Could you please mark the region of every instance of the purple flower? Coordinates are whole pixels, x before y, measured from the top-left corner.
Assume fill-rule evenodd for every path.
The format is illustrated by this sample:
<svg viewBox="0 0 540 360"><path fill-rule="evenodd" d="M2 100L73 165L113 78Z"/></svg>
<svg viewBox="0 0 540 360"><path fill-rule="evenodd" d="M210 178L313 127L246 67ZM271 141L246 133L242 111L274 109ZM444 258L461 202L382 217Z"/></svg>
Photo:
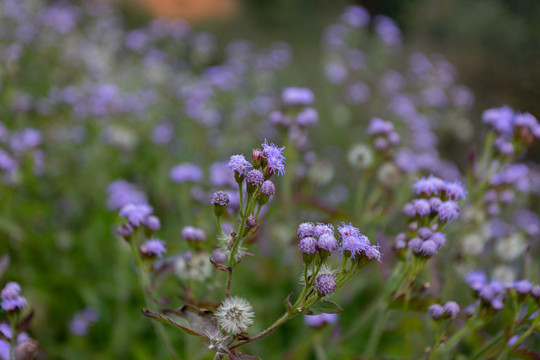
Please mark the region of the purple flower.
<svg viewBox="0 0 540 360"><path fill-rule="evenodd" d="M339 85L343 84L346 80L348 76L348 72L345 66L338 62L331 62L325 65L325 74L328 81L335 85Z"/></svg>
<svg viewBox="0 0 540 360"><path fill-rule="evenodd" d="M326 296L330 295L336 291L336 287L337 285L335 279L329 274L322 274L317 276L315 280L315 286L317 290L322 296Z"/></svg>
<svg viewBox="0 0 540 360"><path fill-rule="evenodd" d="M338 227L338 232L341 238L343 239L346 237L351 236L358 237L362 236L358 228L354 227L350 222L348 225L343 222L342 221L342 225Z"/></svg>
<svg viewBox="0 0 540 360"><path fill-rule="evenodd" d="M440 318L443 316L444 312L444 307L438 304L432 304L428 309L428 314L435 320L441 319Z"/></svg>
<svg viewBox="0 0 540 360"><path fill-rule="evenodd" d="M452 301L448 301L444 306L444 311L451 319L456 318L460 311L460 307L459 306L456 302Z"/></svg>
<svg viewBox="0 0 540 360"><path fill-rule="evenodd" d="M536 299L539 299L540 297L540 286L538 285L533 285L530 292L532 296Z"/></svg>
<svg viewBox="0 0 540 360"><path fill-rule="evenodd" d="M380 247L379 245L375 245L369 244L365 249L364 254L368 260L376 259L380 264L382 261L382 255L380 251Z"/></svg>
<svg viewBox="0 0 540 360"><path fill-rule="evenodd" d="M107 203L109 209L114 210L120 209L127 204L131 204L146 203L147 201L146 195L135 187L134 185L127 182L123 180L116 180L108 185L107 190L109 197Z"/></svg>
<svg viewBox="0 0 540 360"><path fill-rule="evenodd" d="M432 235L433 234L432 230L426 227L421 227L423 228L419 228L417 231L418 236L424 240L425 240L429 239Z"/></svg>
<svg viewBox="0 0 540 360"><path fill-rule="evenodd" d="M315 226L313 231L314 237L318 238L323 234L329 234L333 236L334 234L334 230L332 225L330 224L325 224L319 223L316 225Z"/></svg>
<svg viewBox="0 0 540 360"><path fill-rule="evenodd" d="M227 186L234 187L239 186L235 179L235 177L228 167L226 162L214 162L210 167L210 180L211 184L217 187L222 187Z"/></svg>
<svg viewBox="0 0 540 360"><path fill-rule="evenodd" d="M15 282L8 282L3 289L0 294L1 306L5 311L9 312L13 311L20 310L26 306L27 302L25 298L20 295L21 288L19 284Z"/></svg>
<svg viewBox="0 0 540 360"><path fill-rule="evenodd" d="M454 201L450 200L444 202L440 205L438 210L439 214L439 218L441 222L450 222L456 219L459 215L459 208L458 204Z"/></svg>
<svg viewBox="0 0 540 360"><path fill-rule="evenodd" d="M514 124L514 110L508 106L504 106L499 108L494 108L483 111L482 118L483 122L487 124L492 126L498 133L503 134L507 134L512 132Z"/></svg>
<svg viewBox="0 0 540 360"><path fill-rule="evenodd" d="M433 233L429 239L429 240L433 241L440 247L444 245L446 241L446 236L444 233L438 232L434 232L436 233Z"/></svg>
<svg viewBox="0 0 540 360"><path fill-rule="evenodd" d="M418 180L412 187L416 192L416 194L423 194L429 196L433 194L437 194L440 191L445 188L445 183L443 180L432 175L426 178L424 177Z"/></svg>
<svg viewBox="0 0 540 360"><path fill-rule="evenodd" d="M326 250L324 251L332 252L338 248L338 243L337 241L332 234L325 233L319 236L318 245L319 249Z"/></svg>
<svg viewBox="0 0 540 360"><path fill-rule="evenodd" d="M408 247L410 248L412 252L416 253L420 253L423 243L423 241L419 238L412 238L414 239L410 239L408 243Z"/></svg>
<svg viewBox="0 0 540 360"><path fill-rule="evenodd" d="M247 169L251 168L253 166L245 159L244 155L232 155L228 164L227 165L228 168L232 171L239 174L245 174Z"/></svg>
<svg viewBox="0 0 540 360"><path fill-rule="evenodd" d="M519 338L519 336L517 335L512 336L509 340L508 339L507 346L510 347L516 344Z"/></svg>
<svg viewBox="0 0 540 360"><path fill-rule="evenodd" d="M267 168L271 174L276 174L283 175L285 172L285 168L284 163L285 159L282 153L285 148L286 147L280 148L273 144L268 144L267 140L262 144L263 150L262 156L267 162L266 168Z"/></svg>
<svg viewBox="0 0 540 360"><path fill-rule="evenodd" d="M416 210L414 205L412 204L414 203L409 203L405 204L402 210L402 213L406 216L411 218L415 216L416 216Z"/></svg>
<svg viewBox="0 0 540 360"><path fill-rule="evenodd" d="M401 33L395 21L388 17L381 15L377 15L374 20L376 33L384 44L391 47L398 46L401 44Z"/></svg>
<svg viewBox="0 0 540 360"><path fill-rule="evenodd" d="M446 196L453 200L465 199L466 197L467 192L461 182L444 182L442 189Z"/></svg>
<svg viewBox="0 0 540 360"><path fill-rule="evenodd" d="M296 105L307 106L312 105L314 101L314 96L312 92L308 88L289 87L284 90L282 94L282 100L286 105L290 105L292 106Z"/></svg>
<svg viewBox="0 0 540 360"><path fill-rule="evenodd" d="M70 323L69 328L71 332L77 336L84 336L88 333L90 325L98 320L98 314L96 310L92 307L88 307L76 313L75 313Z"/></svg>
<svg viewBox="0 0 540 360"><path fill-rule="evenodd" d="M156 126L152 132L151 137L152 141L157 145L164 145L168 143L172 140L174 132L174 129L172 125L168 123L164 123Z"/></svg>
<svg viewBox="0 0 540 360"><path fill-rule="evenodd" d="M145 224L150 230L155 231L159 230L161 227L161 223L159 219L155 216L148 216L145 221Z"/></svg>
<svg viewBox="0 0 540 360"><path fill-rule="evenodd" d="M514 282L513 286L517 293L522 294L520 295L525 295L529 294L532 288L532 284L528 281L526 280L522 280L520 281Z"/></svg>
<svg viewBox="0 0 540 360"><path fill-rule="evenodd" d="M370 123L366 131L367 135L371 136L375 135L388 134L394 131L394 126L392 122L383 120L379 118L373 118Z"/></svg>
<svg viewBox="0 0 540 360"><path fill-rule="evenodd" d="M305 127L313 125L318 121L319 117L318 116L318 112L314 109L309 107L302 110L302 111L297 114L296 119L297 124Z"/></svg>
<svg viewBox="0 0 540 360"><path fill-rule="evenodd" d="M472 271L465 276L465 280L473 290L478 291L487 284L487 277L485 272L481 271Z"/></svg>
<svg viewBox="0 0 540 360"><path fill-rule="evenodd" d="M352 27L356 28L365 27L369 22L370 16L366 9L360 6L347 6L344 11L340 18L342 22Z"/></svg>
<svg viewBox="0 0 540 360"><path fill-rule="evenodd" d="M132 225L136 226L140 226L145 221L147 217L151 215L153 211L153 209L150 205L146 204L128 204L123 206L119 212L119 215L127 219Z"/></svg>
<svg viewBox="0 0 540 360"><path fill-rule="evenodd" d="M303 254L313 254L317 253L318 249L318 245L317 240L311 237L305 237L300 240L299 245L299 251Z"/></svg>
<svg viewBox="0 0 540 360"><path fill-rule="evenodd" d="M191 241L204 241L206 240L206 236L204 230L190 226L186 226L181 230L181 234L186 240Z"/></svg>
<svg viewBox="0 0 540 360"><path fill-rule="evenodd" d="M418 216L423 217L429 215L431 212L431 207L427 199L415 199L412 201L413 207L414 205L415 212Z"/></svg>
<svg viewBox="0 0 540 360"><path fill-rule="evenodd" d="M228 194L222 191L218 191L214 193L213 193L210 199L210 203L213 205L221 206L225 206L229 203L229 199Z"/></svg>
<svg viewBox="0 0 540 360"><path fill-rule="evenodd" d="M432 256L436 254L438 249L438 245L433 241L432 240L428 240L423 242L420 248L420 253L424 256L428 257Z"/></svg>
<svg viewBox="0 0 540 360"><path fill-rule="evenodd" d="M297 232L298 237L302 239L302 238L315 236L314 235L314 231L315 227L312 223L308 222L304 222L299 225Z"/></svg>
<svg viewBox="0 0 540 360"><path fill-rule="evenodd" d="M363 237L352 236L348 236L342 237L341 252L349 252L344 254L349 255L354 259L364 253L367 247L370 246L369 242L365 236L361 235Z"/></svg>
<svg viewBox="0 0 540 360"><path fill-rule="evenodd" d="M260 193L267 196L271 196L275 194L275 186L269 179L262 184L260 191Z"/></svg>
<svg viewBox="0 0 540 360"><path fill-rule="evenodd" d="M156 256L161 258L163 254L167 252L166 248L165 247L165 242L159 239L153 238L152 239L147 241L141 245L140 250L143 255L148 257L152 257Z"/></svg>
<svg viewBox="0 0 540 360"><path fill-rule="evenodd" d="M260 170L254 169L253 169L246 174L245 179L248 184L254 187L257 187L262 185L264 181L264 175Z"/></svg>
<svg viewBox="0 0 540 360"><path fill-rule="evenodd" d="M170 177L173 182L178 183L189 182L187 181L193 182L197 182L201 180L203 176L202 170L198 166L188 163L184 163L175 166L171 169L170 173Z"/></svg>
<svg viewBox="0 0 540 360"><path fill-rule="evenodd" d="M327 324L332 324L336 322L338 318L338 314L333 314L321 313L323 314L311 315L304 315L304 320L306 324L307 325L311 327L320 328Z"/></svg>

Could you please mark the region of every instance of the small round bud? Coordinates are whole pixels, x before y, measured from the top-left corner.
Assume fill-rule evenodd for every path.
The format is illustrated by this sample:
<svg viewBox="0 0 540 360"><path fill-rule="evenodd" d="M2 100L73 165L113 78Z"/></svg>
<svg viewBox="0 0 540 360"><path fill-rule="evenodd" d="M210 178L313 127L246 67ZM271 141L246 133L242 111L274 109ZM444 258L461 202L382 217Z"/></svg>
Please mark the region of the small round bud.
<svg viewBox="0 0 540 360"><path fill-rule="evenodd" d="M261 149L257 148L252 150L252 154L253 166L255 169L259 169L263 164L262 165L263 159L263 152Z"/></svg>
<svg viewBox="0 0 540 360"><path fill-rule="evenodd" d="M453 319L457 317L460 311L460 307L459 306L456 302L452 301L448 301L444 306L444 311L449 317Z"/></svg>
<svg viewBox="0 0 540 360"><path fill-rule="evenodd" d="M134 230L131 224L127 223L119 226L118 227L116 231L118 235L125 238L133 234Z"/></svg>
<svg viewBox="0 0 540 360"><path fill-rule="evenodd" d="M213 193L212 197L211 195L210 203L214 205L214 212L217 217L221 217L225 212L226 208L226 206L229 202L229 198L227 194L226 193L222 191L218 191L218 192Z"/></svg>
<svg viewBox="0 0 540 360"><path fill-rule="evenodd" d="M420 254L425 257L430 257L436 254L438 249L438 248L437 244L433 241L431 240L427 240L422 243L420 250Z"/></svg>
<svg viewBox="0 0 540 360"><path fill-rule="evenodd" d="M315 286L320 294L324 296L330 295L336 291L336 282L333 277L329 274L320 274L315 280Z"/></svg>
<svg viewBox="0 0 540 360"><path fill-rule="evenodd" d="M428 314L435 320L441 319L444 314L444 307L438 304L432 304L428 309Z"/></svg>
<svg viewBox="0 0 540 360"><path fill-rule="evenodd" d="M299 251L302 253L303 261L306 265L307 264L311 263L314 257L318 250L317 240L312 237L306 237L302 239L301 239L298 246L299 246Z"/></svg>
<svg viewBox="0 0 540 360"><path fill-rule="evenodd" d="M275 194L275 186L269 179L262 184L258 198L257 197L258 204L262 206L268 202L269 198Z"/></svg>
<svg viewBox="0 0 540 360"><path fill-rule="evenodd" d="M153 231L156 231L160 229L161 227L161 223L159 219L155 216L149 216L145 221L145 226L146 224L147 228Z"/></svg>
<svg viewBox="0 0 540 360"><path fill-rule="evenodd" d="M201 229L196 228L192 226L186 226L181 230L181 234L186 240L190 241L194 241L198 242L207 240L206 239L206 237L205 232Z"/></svg>
<svg viewBox="0 0 540 360"><path fill-rule="evenodd" d="M297 232L297 234L299 238L310 237L314 236L314 227L315 227L312 223L306 222L299 224L299 226Z"/></svg>
<svg viewBox="0 0 540 360"><path fill-rule="evenodd" d="M246 220L246 225L245 223L246 229L250 229L254 228L257 224L257 222L255 216L252 214L250 214Z"/></svg>
<svg viewBox="0 0 540 360"><path fill-rule="evenodd" d="M425 240L429 239L432 235L432 230L426 227L422 227L417 230L417 233L420 238Z"/></svg>
<svg viewBox="0 0 540 360"><path fill-rule="evenodd" d="M423 241L419 238L414 238L410 240L409 239L408 247L415 253L420 253L422 247Z"/></svg>
<svg viewBox="0 0 540 360"><path fill-rule="evenodd" d="M255 192L256 188L262 185L265 179L264 178L264 174L259 170L252 170L247 173L245 178L246 182L246 189L249 195Z"/></svg>

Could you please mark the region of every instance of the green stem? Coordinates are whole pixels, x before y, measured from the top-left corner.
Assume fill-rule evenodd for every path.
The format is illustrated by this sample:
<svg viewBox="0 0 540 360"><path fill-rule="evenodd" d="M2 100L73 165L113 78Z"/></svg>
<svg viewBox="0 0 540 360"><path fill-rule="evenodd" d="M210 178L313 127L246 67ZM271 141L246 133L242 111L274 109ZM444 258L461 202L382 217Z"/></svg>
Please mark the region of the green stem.
<svg viewBox="0 0 540 360"><path fill-rule="evenodd" d="M9 322L10 322L11 332L10 344L9 357L10 360L15 360L14 353L14 352L16 345L16 340L18 335L16 329L16 314L8 314Z"/></svg>
<svg viewBox="0 0 540 360"><path fill-rule="evenodd" d="M487 356L483 356L491 350L493 346L497 344L498 342L504 338L504 332L501 332L495 337L487 344L479 350L472 356L471 360L475 360L487 358Z"/></svg>
<svg viewBox="0 0 540 360"><path fill-rule="evenodd" d="M143 261L138 250L138 240L139 230L137 230L130 244L134 256L137 269L137 276L141 290L142 290L146 305L149 309L153 309L154 307L148 298L147 291L146 291L149 286L149 280L148 275L145 270ZM170 342L166 334L163 324L153 321L152 322L154 328L159 339L166 350L173 359L179 359Z"/></svg>
<svg viewBox="0 0 540 360"><path fill-rule="evenodd" d="M479 328L485 324L485 320L478 320L476 315L468 321L466 326L462 328L456 333L444 344L439 347L436 351L435 356L437 356L452 350L455 345L471 332Z"/></svg>

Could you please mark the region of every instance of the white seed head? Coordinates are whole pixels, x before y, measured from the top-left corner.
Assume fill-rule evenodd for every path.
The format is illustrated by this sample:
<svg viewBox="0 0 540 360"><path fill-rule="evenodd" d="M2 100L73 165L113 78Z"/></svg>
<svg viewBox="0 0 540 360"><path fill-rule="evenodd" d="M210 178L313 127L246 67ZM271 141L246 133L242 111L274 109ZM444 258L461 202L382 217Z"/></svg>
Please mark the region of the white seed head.
<svg viewBox="0 0 540 360"><path fill-rule="evenodd" d="M253 308L249 302L243 298L235 296L233 297L226 298L217 310L215 314L218 320L220 327L227 333L237 334L246 331L251 326L254 315Z"/></svg>

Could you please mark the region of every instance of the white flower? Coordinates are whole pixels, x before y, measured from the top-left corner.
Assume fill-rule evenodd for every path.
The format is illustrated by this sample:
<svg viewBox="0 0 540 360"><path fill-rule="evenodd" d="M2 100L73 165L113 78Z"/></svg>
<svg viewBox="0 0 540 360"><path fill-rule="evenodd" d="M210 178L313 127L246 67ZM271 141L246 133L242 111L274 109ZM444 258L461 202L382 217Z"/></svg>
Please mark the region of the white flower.
<svg viewBox="0 0 540 360"><path fill-rule="evenodd" d="M250 303L243 298L235 296L233 297L226 298L217 310L215 314L222 329L228 333L237 334L245 331L251 326L254 315L253 309Z"/></svg>
<svg viewBox="0 0 540 360"><path fill-rule="evenodd" d="M367 145L363 144L357 144L349 150L348 156L348 160L351 165L360 169L364 169L370 166L373 160L373 153L371 149Z"/></svg>

